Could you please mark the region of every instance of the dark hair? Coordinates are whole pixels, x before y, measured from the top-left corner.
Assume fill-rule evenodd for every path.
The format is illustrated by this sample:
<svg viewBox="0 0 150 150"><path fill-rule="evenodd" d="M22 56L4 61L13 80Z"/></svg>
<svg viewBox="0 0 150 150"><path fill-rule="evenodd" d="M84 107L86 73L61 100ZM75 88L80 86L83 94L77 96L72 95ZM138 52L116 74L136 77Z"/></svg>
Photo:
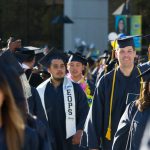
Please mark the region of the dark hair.
<svg viewBox="0 0 150 150"><path fill-rule="evenodd" d="M150 79L144 83L144 89L143 89L141 97L137 100L136 101L136 105L138 109L138 110L142 112L143 111L147 108L150 107L150 91L149 87Z"/></svg>
<svg viewBox="0 0 150 150"><path fill-rule="evenodd" d="M23 144L24 138L24 129L25 127L23 119L15 103L14 99L7 81L4 75L3 76L1 71L0 76L0 90L3 94L4 95L4 99L3 103L1 107L2 123L4 130L5 137L6 141L6 143L8 150L20 150Z"/></svg>
<svg viewBox="0 0 150 150"><path fill-rule="evenodd" d="M62 57L56 57L54 58L49 60L47 67L50 67L52 63L52 61L56 59L61 60L64 62L65 68L67 65L66 59L65 61Z"/></svg>
<svg viewBox="0 0 150 150"><path fill-rule="evenodd" d="M24 61L25 62L29 62L33 61L33 60L35 57L35 55L30 55L29 57L28 55Z"/></svg>

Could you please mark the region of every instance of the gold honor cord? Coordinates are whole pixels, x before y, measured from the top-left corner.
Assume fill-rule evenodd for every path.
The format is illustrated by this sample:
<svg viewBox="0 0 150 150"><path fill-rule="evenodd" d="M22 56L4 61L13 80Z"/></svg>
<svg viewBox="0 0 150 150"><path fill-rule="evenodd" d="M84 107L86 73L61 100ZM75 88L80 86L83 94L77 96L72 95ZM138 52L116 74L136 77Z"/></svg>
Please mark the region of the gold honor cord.
<svg viewBox="0 0 150 150"><path fill-rule="evenodd" d="M115 51L117 43L117 38L114 42L114 45L112 51L111 59L112 61L115 57Z"/></svg>
<svg viewBox="0 0 150 150"><path fill-rule="evenodd" d="M109 119L109 122L106 135L105 137L109 140L111 140L111 127L112 113L112 105L114 93L114 89L116 78L117 65L116 63L114 71L113 80L112 88L111 92L110 105Z"/></svg>
<svg viewBox="0 0 150 150"><path fill-rule="evenodd" d="M111 92L110 105L109 120L107 131L106 136L105 135L106 139L108 139L110 142L111 138L111 123L112 117L111 119L112 115L112 105L114 94L114 90L116 79L117 66L119 65L115 64L115 68L113 78L112 88ZM112 61L115 57L115 51L117 43L117 38L114 42L113 50L112 51L111 59Z"/></svg>

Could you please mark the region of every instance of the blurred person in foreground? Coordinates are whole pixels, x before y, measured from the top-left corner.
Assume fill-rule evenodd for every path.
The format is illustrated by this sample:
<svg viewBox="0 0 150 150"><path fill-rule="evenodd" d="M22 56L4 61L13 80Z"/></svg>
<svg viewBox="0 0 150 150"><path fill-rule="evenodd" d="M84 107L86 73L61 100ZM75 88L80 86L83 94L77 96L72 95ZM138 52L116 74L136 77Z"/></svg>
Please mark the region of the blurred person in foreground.
<svg viewBox="0 0 150 150"><path fill-rule="evenodd" d="M147 122L150 117L150 67L148 70L144 72L141 76L147 76L147 77L146 81L141 84L143 84L143 88L142 92L139 97L136 101L130 103L127 107L122 117L121 118L117 131L115 135L112 149L115 150L139 150L140 148L141 141L144 133L145 127ZM145 150L144 148L143 150Z"/></svg>
<svg viewBox="0 0 150 150"><path fill-rule="evenodd" d="M4 76L5 76L1 70L0 73L0 149L3 150L34 150L32 149L38 150L38 138L36 132L26 126L20 112L19 111L16 105L12 94L6 79Z"/></svg>

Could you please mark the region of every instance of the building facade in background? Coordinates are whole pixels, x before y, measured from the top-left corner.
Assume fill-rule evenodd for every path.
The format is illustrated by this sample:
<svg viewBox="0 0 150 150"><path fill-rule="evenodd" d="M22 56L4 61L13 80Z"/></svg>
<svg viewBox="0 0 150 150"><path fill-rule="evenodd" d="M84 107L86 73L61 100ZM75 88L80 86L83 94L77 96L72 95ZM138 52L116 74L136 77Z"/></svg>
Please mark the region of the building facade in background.
<svg viewBox="0 0 150 150"><path fill-rule="evenodd" d="M68 15L74 22L73 24L65 24L64 27L64 48L67 49L73 49L75 45L75 39L78 38L82 39L83 40L88 44L89 44L93 43L97 49L99 49L102 51L107 48L108 40L108 0L64 0L64 15Z"/></svg>

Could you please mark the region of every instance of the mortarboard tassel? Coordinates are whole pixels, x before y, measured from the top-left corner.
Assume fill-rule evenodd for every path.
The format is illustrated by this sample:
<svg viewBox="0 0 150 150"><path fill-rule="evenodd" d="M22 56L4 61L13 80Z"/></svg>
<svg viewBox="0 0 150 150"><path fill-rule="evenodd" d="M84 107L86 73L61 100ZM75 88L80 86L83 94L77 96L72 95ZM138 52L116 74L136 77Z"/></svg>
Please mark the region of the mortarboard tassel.
<svg viewBox="0 0 150 150"><path fill-rule="evenodd" d="M111 128L108 128L107 130L106 137L108 140L111 140Z"/></svg>
<svg viewBox="0 0 150 150"><path fill-rule="evenodd" d="M115 57L115 50L117 49L118 45L117 40L115 40L111 42L112 48L113 46L112 52L111 59L112 61Z"/></svg>

